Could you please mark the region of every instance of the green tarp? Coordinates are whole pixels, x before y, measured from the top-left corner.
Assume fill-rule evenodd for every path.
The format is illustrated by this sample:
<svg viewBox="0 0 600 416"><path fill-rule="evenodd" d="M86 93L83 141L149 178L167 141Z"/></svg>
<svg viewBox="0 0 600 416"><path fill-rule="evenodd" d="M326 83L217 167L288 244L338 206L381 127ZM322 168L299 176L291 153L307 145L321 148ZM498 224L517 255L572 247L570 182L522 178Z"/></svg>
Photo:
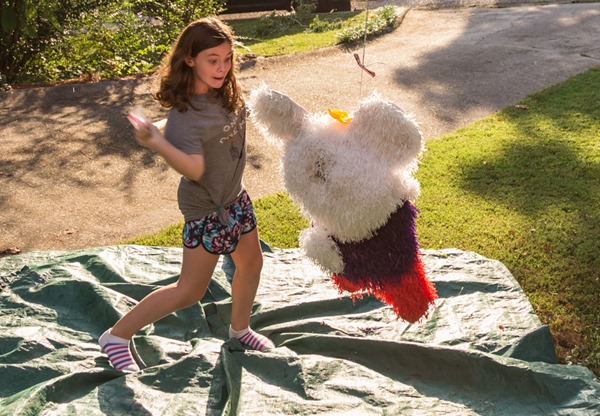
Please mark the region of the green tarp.
<svg viewBox="0 0 600 416"><path fill-rule="evenodd" d="M542 326L515 280L501 263L459 250L424 251L425 266L441 297L427 319L412 325L397 321L390 308L370 296L353 300L337 293L329 279L296 250L266 252L262 279L251 326L272 338L279 348L269 353L245 351L237 341L226 339L230 310L230 278L233 264L224 257L201 304L172 314L139 333L134 339L136 353L146 365L142 372L126 375L112 369L96 344L97 337L137 301L157 287L177 280L182 252L178 249L131 246L111 246L72 252L37 252L0 258L0 415L437 415L600 415L600 383L586 367L558 365L548 327Z"/></svg>

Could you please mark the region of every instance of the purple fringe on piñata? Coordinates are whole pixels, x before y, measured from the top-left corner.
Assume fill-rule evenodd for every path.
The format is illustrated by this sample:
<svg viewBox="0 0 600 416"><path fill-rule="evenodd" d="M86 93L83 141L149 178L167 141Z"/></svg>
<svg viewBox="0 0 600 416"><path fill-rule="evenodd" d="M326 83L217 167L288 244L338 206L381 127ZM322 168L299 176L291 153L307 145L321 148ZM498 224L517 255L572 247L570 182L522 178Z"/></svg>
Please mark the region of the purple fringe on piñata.
<svg viewBox="0 0 600 416"><path fill-rule="evenodd" d="M401 205L390 217L387 223L377 230L372 238L358 242L342 243L333 238L341 251L344 263L344 269L342 273L345 278L357 283L365 276L369 276L374 284L391 279L396 279L398 274L403 274L410 268L419 249L415 226L415 222L418 211L416 207L408 201Z"/></svg>
<svg viewBox="0 0 600 416"><path fill-rule="evenodd" d="M415 222L418 212L414 205L407 201L390 216L388 222L377 230L373 237L359 242L343 243L333 238L341 252L344 265L343 273L333 275L333 280L341 291L347 291L357 295L365 292L370 293L392 306L399 318L415 322L427 313L429 306L438 297L433 285L426 277L419 250L419 245L416 233Z"/></svg>

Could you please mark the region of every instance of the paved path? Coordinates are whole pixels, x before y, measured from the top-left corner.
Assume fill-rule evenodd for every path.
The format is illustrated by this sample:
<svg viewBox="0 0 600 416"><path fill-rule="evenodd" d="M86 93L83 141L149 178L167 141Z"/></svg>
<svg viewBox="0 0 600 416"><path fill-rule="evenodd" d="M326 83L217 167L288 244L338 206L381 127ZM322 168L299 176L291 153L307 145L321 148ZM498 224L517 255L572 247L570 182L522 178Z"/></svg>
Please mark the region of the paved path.
<svg viewBox="0 0 600 416"><path fill-rule="evenodd" d="M261 59L241 72L240 79L246 90L263 81L287 94L311 111L325 111L329 107L351 110L361 98L376 90L415 115L426 137L431 138L446 133L514 103L523 97L600 64L600 3L498 8L474 8L431 11L407 9L401 26L394 32L368 44L365 49L365 63L378 74L374 79L362 74L349 51L334 48L297 56L274 59ZM175 199L177 175L153 154L136 146L124 115L133 104L144 104L157 119L165 114L151 102L149 78L12 91L0 94L0 249L18 247L23 250L68 250L116 243L125 238L157 230L180 220ZM253 127L249 126L249 164L246 182L251 195L255 198L283 189L277 170L278 152L261 139Z"/></svg>

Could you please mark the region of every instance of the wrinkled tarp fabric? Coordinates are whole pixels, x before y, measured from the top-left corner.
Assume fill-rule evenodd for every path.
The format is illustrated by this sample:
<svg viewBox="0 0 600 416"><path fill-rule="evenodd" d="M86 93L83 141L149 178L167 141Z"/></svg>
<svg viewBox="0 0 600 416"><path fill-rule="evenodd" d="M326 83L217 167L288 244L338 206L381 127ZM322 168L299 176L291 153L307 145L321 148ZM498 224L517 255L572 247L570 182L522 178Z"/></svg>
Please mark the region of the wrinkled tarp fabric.
<svg viewBox="0 0 600 416"><path fill-rule="evenodd" d="M278 348L268 353L245 351L236 340L228 340L232 262L224 256L201 303L170 315L144 330L134 337L135 355L146 364L142 372L128 375L113 370L95 342L101 333L149 292L178 278L182 250L135 246L110 246L71 252L34 252L0 259L0 415L321 415L442 414L465 415L590 415L600 413L600 383L585 367L558 365L548 327L542 326L515 280L501 263L459 250L423 251L424 262L440 296L428 318L413 325L397 321L390 308L370 296L355 300L340 295L323 273L296 250L266 252L262 280L252 318L252 327L273 339Z"/></svg>

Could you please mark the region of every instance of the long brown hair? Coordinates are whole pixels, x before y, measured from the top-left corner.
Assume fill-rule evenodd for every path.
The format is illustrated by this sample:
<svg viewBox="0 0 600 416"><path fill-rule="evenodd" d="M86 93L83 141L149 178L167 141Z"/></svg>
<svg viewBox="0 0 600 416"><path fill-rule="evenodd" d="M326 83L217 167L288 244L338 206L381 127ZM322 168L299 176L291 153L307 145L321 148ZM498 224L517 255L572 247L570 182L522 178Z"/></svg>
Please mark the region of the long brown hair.
<svg viewBox="0 0 600 416"><path fill-rule="evenodd" d="M194 78L193 69L188 66L185 61L186 57L190 56L194 58L204 50L219 46L224 42L228 42L232 48L232 67L226 76L222 87L216 90L217 94L222 99L224 107L233 112L244 105L241 89L235 77L234 37L231 28L217 17L206 17L190 23L181 33L171 50L161 71L159 89L153 96L163 106L167 108L173 107L182 112L186 111L191 105L190 99L194 92Z"/></svg>

